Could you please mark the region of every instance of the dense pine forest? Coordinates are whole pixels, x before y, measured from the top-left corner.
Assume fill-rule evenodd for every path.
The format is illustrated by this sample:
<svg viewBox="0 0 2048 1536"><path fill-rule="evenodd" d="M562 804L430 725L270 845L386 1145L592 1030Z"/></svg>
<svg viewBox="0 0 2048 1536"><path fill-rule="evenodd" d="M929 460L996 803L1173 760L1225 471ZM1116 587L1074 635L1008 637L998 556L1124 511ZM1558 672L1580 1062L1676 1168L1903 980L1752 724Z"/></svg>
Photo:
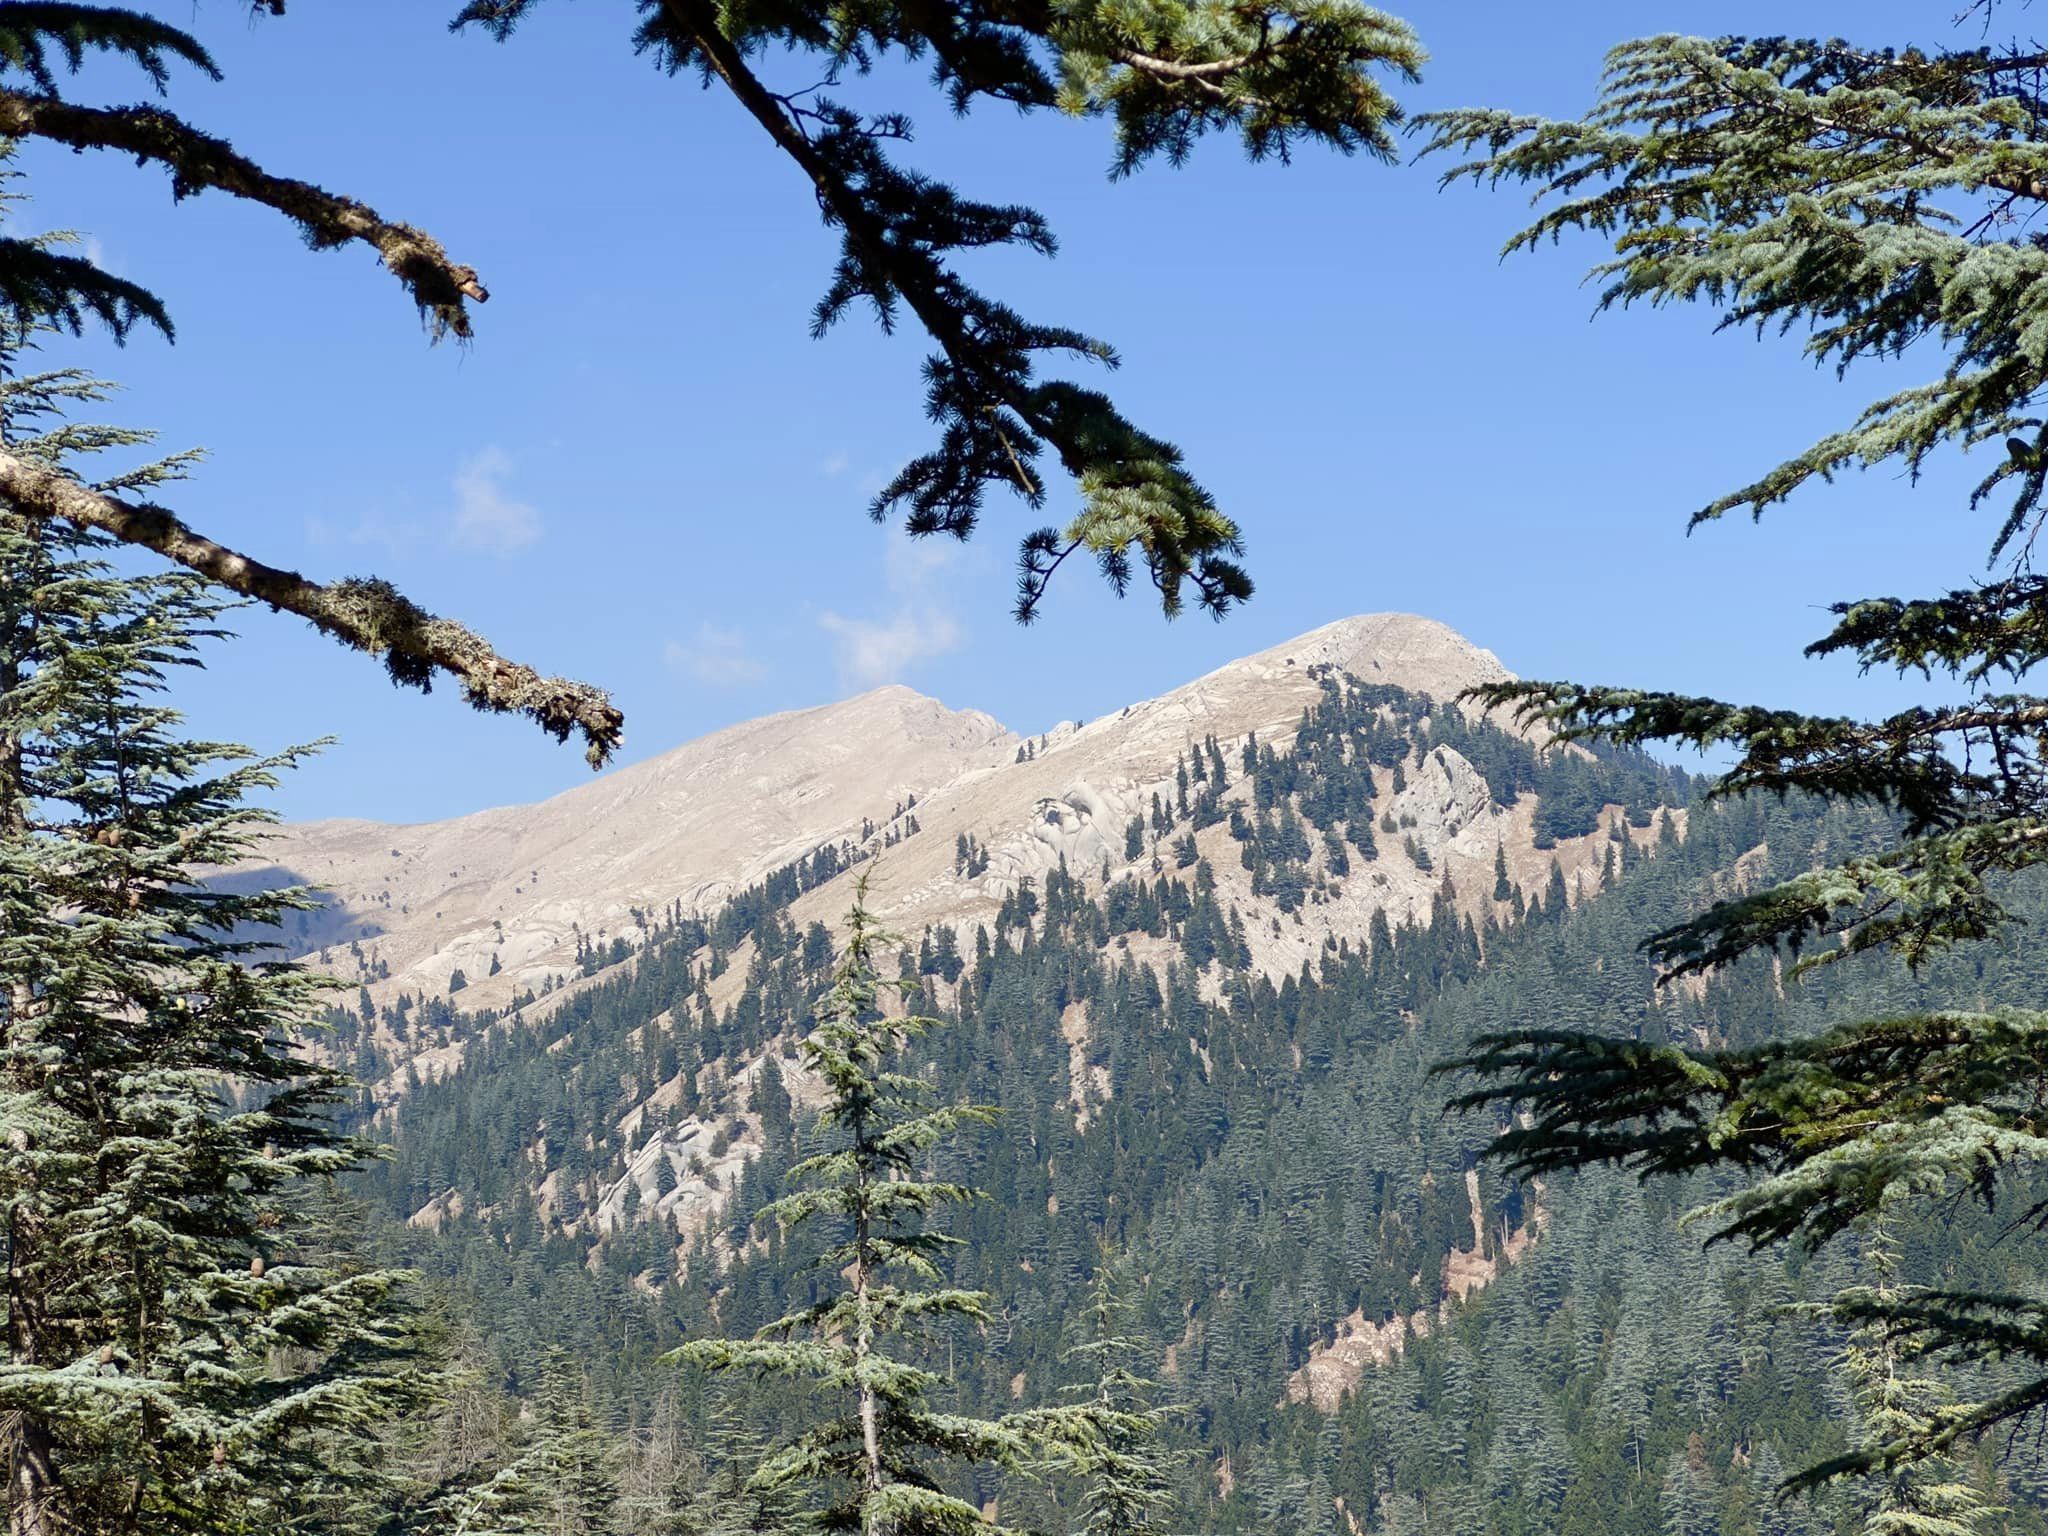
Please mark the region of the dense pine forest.
<svg viewBox="0 0 2048 1536"><path fill-rule="evenodd" d="M1593 1171L1535 1184L1508 1181L1480 1157L1502 1126L1494 1113L1449 1113L1436 1067L1487 1033L1536 1021L1635 1038L1746 1045L1947 989L2023 998L2044 979L2025 947L1908 982L1847 969L1792 987L1764 960L1661 991L1638 945L1659 915L1887 838L1885 817L1760 798L1703 803L1694 784L1636 752L1548 752L1435 701L1333 675L1292 742L1190 743L1187 799L1145 831L1158 873L1102 886L1084 870L1015 891L993 932L904 934L884 969L913 988L908 1009L946 1021L915 1048L918 1071L947 1094L1003 1106L931 1166L985 1196L941 1219L960 1245L952 1275L992 1297L991 1319L943 1329L946 1389L965 1410L1052 1403L1073 1383L1071 1323L1105 1274L1126 1285L1149 1375L1170 1404L1174 1518L1188 1529L1437 1532L1826 1532L1850 1517L1840 1501L1778 1503L1778 1482L1858 1437L1860 1419L1835 1370L1844 1343L1796 1312L1854 1276L1855 1255L1757 1265L1680 1228L1679 1215L1715 1191ZM386 1255L424 1270L481 1341L473 1368L516 1399L542 1391L536 1361L572 1359L615 1459L594 1529L634 1529L619 1491L654 1420L692 1446L677 1518L701 1519L727 1465L732 1417L767 1426L788 1408L777 1387L707 1386L663 1357L689 1340L743 1336L818 1293L817 1244L754 1223L820 1134L790 1083L839 954L823 927L800 933L781 909L840 857L829 850L750 891L708 922L667 918L632 961L528 1025L402 1002L384 1023L414 1041L464 1043L459 1069L412 1079L369 1119L393 1152L358 1182ZM1400 852L1398 834L1378 828L1369 766L1404 770L1441 745L1468 756L1501 797L1539 796L1539 825L1604 832L1606 877L1574 906L1563 883L1441 895L1427 924L1374 930L1277 983L1241 967L1244 924L1292 921L1291 906ZM2039 1256L1966 1208L1900 1237L1910 1267L2022 1277ZM1208 861L1180 862L1174 848L1202 824L1223 823L1273 899L1254 914L1218 908ZM760 1143L708 1221L677 1185L752 1127ZM2029 1451L2000 1463L2014 1530L2035 1529L2044 1468ZM381 1076L359 1014L338 1011L335 1040ZM1050 1494L993 1479L972 1493L1028 1510ZM746 969L736 1000L717 1007L710 988L735 965Z"/></svg>

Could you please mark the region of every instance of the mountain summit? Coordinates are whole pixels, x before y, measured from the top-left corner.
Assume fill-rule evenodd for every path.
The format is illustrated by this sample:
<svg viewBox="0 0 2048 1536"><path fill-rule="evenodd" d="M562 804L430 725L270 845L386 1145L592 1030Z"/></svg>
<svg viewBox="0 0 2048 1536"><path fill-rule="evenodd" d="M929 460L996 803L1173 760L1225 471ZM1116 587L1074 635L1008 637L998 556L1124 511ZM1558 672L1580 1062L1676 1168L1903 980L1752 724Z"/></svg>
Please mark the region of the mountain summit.
<svg viewBox="0 0 2048 1536"><path fill-rule="evenodd" d="M692 1245L710 1241L721 1267L736 1257L721 1223L820 1087L793 1051L827 982L838 928L865 878L868 909L902 939L893 969L914 982L921 1011L976 1014L1063 1138L1138 1112L1166 1080L1214 1132L1231 1123L1228 1083L1256 1060L1261 1083L1331 1069L1345 1039L1404 1040L1425 997L1468 975L1533 911L1552 923L1686 829L1682 778L1639 755L1555 747L1451 702L1472 685L1508 677L1498 660L1438 623L1383 614L1331 624L1104 717L1024 737L900 687L736 726L542 804L415 828L338 822L286 829L257 880L317 880L331 895L293 940L321 966L364 983L337 1013L335 1050L355 1064L409 1163L393 1190L416 1227L440 1229L515 1208L629 1275L689 1271ZM1464 1199L1428 1215L1445 1253L1402 1268L1401 1306L1425 1320L1444 1297L1485 1284L1531 1235L1514 1211L1447 1184ZM1371 1342L1361 1333L1285 1390L1325 1402ZM503 1131L479 1172L463 1122Z"/></svg>
<svg viewBox="0 0 2048 1536"><path fill-rule="evenodd" d="M817 848L842 845L888 853L872 869L877 908L897 927L989 917L1018 881L1058 865L1123 867L1127 824L1173 785L1177 757L1205 737L1236 753L1248 737L1283 746L1321 691L1312 674L1326 668L1445 701L1472 685L1510 676L1493 655L1436 621L1399 613L1339 620L1091 723L1062 722L1037 737L1020 737L980 710L955 710L900 685L728 727L544 801L415 826L344 820L287 825L266 845L267 867L238 873L244 880L309 882L327 893L327 906L296 924L290 946L383 996L444 994L459 972L472 1006L494 1006L579 972L579 950L634 942L644 915L672 909L707 916L737 892ZM1410 789L1420 835L1446 845L1455 866L1493 859L1495 838L1468 835L1485 797L1456 765L1440 763ZM1401 878L1360 893L1357 911L1330 911L1331 922L1362 921L1376 907L1425 908L1438 879ZM1292 967L1331 924L1319 923L1296 942L1256 945L1262 963ZM988 853L971 878L953 865L961 836ZM828 918L847 902L835 883L805 899Z"/></svg>
<svg viewBox="0 0 2048 1536"><path fill-rule="evenodd" d="M1249 739L1284 748L1330 672L1442 701L1509 674L1494 655L1436 621L1400 613L1338 620L1103 718L1021 738L982 711L953 709L900 685L731 726L542 802L413 826L351 820L286 825L266 846L267 866L237 873L260 883L305 882L326 892L326 906L295 924L290 946L386 998L467 989L466 1006L496 1006L588 973L585 954L634 949L650 913L708 916L739 892L820 847L887 853L869 869L876 908L891 925L912 930L943 921L969 932L1019 887L1057 867L1117 873L1155 853L1127 857L1127 829L1175 791L1176 764L1205 739L1235 756ZM1333 932L1361 933L1376 910L1397 924L1425 913L1446 872L1461 886L1491 883L1496 847L1506 847L1519 875L1538 877L1527 807L1492 805L1483 779L1453 751L1426 756L1390 814L1412 832L1425 861L1392 860L1290 931L1261 927L1251 943L1260 970L1293 971ZM832 880L799 901L796 915L833 921L849 896ZM969 868L955 856L964 838L977 852ZM1201 846L1228 835L1214 827L1198 835ZM1237 860L1217 857L1227 887Z"/></svg>

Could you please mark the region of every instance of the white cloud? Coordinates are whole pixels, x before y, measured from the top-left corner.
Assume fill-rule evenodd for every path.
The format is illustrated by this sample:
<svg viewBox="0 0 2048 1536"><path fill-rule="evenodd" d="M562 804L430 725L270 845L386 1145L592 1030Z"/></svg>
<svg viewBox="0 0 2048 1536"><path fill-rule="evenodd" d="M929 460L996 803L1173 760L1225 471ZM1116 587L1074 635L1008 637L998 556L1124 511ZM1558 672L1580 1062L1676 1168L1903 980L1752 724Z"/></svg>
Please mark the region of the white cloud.
<svg viewBox="0 0 2048 1536"><path fill-rule="evenodd" d="M736 631L724 629L706 622L700 623L690 643L671 641L664 649L664 660L668 666L701 684L713 687L734 687L759 680L766 675L767 667L748 652L743 635Z"/></svg>
<svg viewBox="0 0 2048 1536"><path fill-rule="evenodd" d="M963 640L962 628L943 600L938 576L957 560L957 547L932 540L912 541L897 533L889 546L884 584L892 601L888 612L874 617L850 617L830 610L819 615L819 625L832 638L837 666L843 683L855 688L871 688L897 680L912 666L957 649Z"/></svg>
<svg viewBox="0 0 2048 1536"><path fill-rule="evenodd" d="M846 473L852 461L844 451L831 453L819 464L820 472L827 477L836 477Z"/></svg>
<svg viewBox="0 0 2048 1536"><path fill-rule="evenodd" d="M885 575L889 591L904 595L925 595L937 577L955 568L962 559L962 546L958 540L942 535L914 538L895 531L887 547Z"/></svg>
<svg viewBox="0 0 2048 1536"><path fill-rule="evenodd" d="M829 611L820 615L819 624L833 637L841 676L846 682L865 689L897 680L906 669L921 661L957 649L961 635L957 624L947 613L924 613L905 609L885 620L852 619Z"/></svg>
<svg viewBox="0 0 2048 1536"><path fill-rule="evenodd" d="M453 481L456 500L452 537L459 545L505 556L538 540L542 530L541 516L534 507L507 497L502 484L513 468L509 457L497 447L490 446L463 463Z"/></svg>

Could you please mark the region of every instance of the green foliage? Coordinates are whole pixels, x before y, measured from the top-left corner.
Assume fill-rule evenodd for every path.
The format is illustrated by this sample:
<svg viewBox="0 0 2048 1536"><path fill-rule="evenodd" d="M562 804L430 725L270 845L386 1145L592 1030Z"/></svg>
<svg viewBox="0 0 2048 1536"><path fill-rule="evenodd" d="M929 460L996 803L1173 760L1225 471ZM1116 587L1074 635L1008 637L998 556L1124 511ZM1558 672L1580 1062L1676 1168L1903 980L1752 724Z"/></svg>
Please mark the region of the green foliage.
<svg viewBox="0 0 2048 1536"><path fill-rule="evenodd" d="M1733 1050L1705 1050L1560 1031L1524 1031L1490 1039L1455 1067L1494 1081L1460 1099L1461 1108L1503 1103L1534 1118L1505 1131L1495 1154L1518 1174L1539 1175L1604 1160L1657 1176L1728 1164L1768 1175L1699 1213L1718 1239L1741 1238L1754 1246L1795 1240L1813 1249L1880 1211L1894 1187L1923 1188L1959 1177L1989 1199L2004 1168L2039 1155L2038 1113L2024 1089L2042 1069L2048 1046L2048 1017L2004 1011L1996 1015L1918 1014L1850 1025L1818 1036ZM1535 1082L1537 1072L1572 1075Z"/></svg>
<svg viewBox="0 0 2048 1536"><path fill-rule="evenodd" d="M1896 1343L1881 1326L1868 1326L1856 1331L1843 1354L1844 1374L1853 1387L1863 1419L1863 1440L1881 1453L1886 1446L1924 1444L1937 1432L1950 1404L1950 1395L1939 1383L1910 1374ZM1865 1536L1981 1536L1996 1529L2006 1510L1993 1506L1941 1456L1899 1459L1887 1467L1873 1503L1861 1522ZM1897 1257L1879 1226L1874 1232L1868 1256L1874 1276L1866 1292L1876 1297L1896 1289ZM1808 1487L1824 1480L1828 1469L1824 1467L1802 1479Z"/></svg>
<svg viewBox="0 0 2048 1536"><path fill-rule="evenodd" d="M203 886L202 873L241 858L269 818L246 802L292 760L184 737L159 695L216 629L221 605L187 575L124 577L104 562L106 542L0 509L0 1134L6 1277L0 1407L10 1529L20 1534L345 1529L352 1508L387 1489L377 1436L425 1392L399 1299L406 1275L357 1263L323 1217L317 1191L364 1161L368 1147L334 1128L347 1081L293 1046L318 1018L319 978L257 955L265 932L310 902L296 889L241 892ZM82 452L137 444L139 434L58 421L64 407L101 398L103 385L59 370L0 381L0 422L12 451L58 465ZM127 471L122 482L144 486L176 473L176 460Z"/></svg>
<svg viewBox="0 0 2048 1536"><path fill-rule="evenodd" d="M933 1149L968 1126L988 1123L994 1112L976 1105L935 1105L926 1082L885 1068L885 1062L937 1022L928 1018L884 1016L875 956L888 945L867 914L863 879L822 1019L798 1047L802 1066L822 1082L826 1117L840 1144L797 1163L786 1175L792 1190L763 1206L757 1219L787 1230L823 1219L837 1235L817 1261L843 1283L824 1298L765 1325L751 1340L706 1339L684 1344L675 1357L708 1369L784 1375L808 1381L834 1404L826 1419L763 1459L751 1482L765 1492L808 1493L815 1525L823 1530L929 1536L998 1530L976 1504L944 1489L932 1466L949 1460L1016 1466L1074 1433L1057 1413L984 1419L937 1409L929 1400L944 1378L891 1352L926 1338L948 1318L987 1323L984 1294L943 1286L939 1255L961 1240L930 1225L945 1208L976 1197L970 1187L920 1176ZM898 1274L926 1288L901 1286Z"/></svg>
<svg viewBox="0 0 2048 1536"><path fill-rule="evenodd" d="M1530 183L1553 204L1509 243L1518 250L1580 230L1614 241L1615 259L1597 268L1603 306L1701 300L1725 309L1724 323L1778 332L1807 328L1806 354L1844 369L1866 358L1897 355L1925 337L1945 360L1939 379L1873 401L1852 426L1696 513L1695 522L1741 508L1758 515L1813 479L1896 460L1911 472L1941 445L2016 440L1976 491L1979 499L2008 484L2016 500L1993 545L1994 556L2032 518L2048 467L2038 461L2044 423L2029 412L2045 363L2038 323L2044 255L2024 230L2025 214L2044 197L2037 57L2002 49L1861 48L1842 41L1662 36L1625 43L1610 53L1601 101L1582 121L1552 122L1492 109L1427 116L1430 152L1481 151L1445 177Z"/></svg>
<svg viewBox="0 0 2048 1536"><path fill-rule="evenodd" d="M1155 1528L1173 1504L1164 1461L1156 1445L1167 1429L1170 1413L1154 1404L1158 1384L1138 1372L1136 1364L1151 1352L1150 1342L1130 1331L1133 1308L1119 1290L1124 1281L1105 1252L1086 1302L1076 1320L1078 1337L1063 1359L1088 1377L1073 1389L1089 1431L1059 1458L1063 1470L1081 1483L1079 1536L1124 1536Z"/></svg>
<svg viewBox="0 0 2048 1536"><path fill-rule="evenodd" d="M2048 590L2027 566L2048 485L2048 429L2037 404L2048 380L2042 247L2027 223L2048 192L2040 55L2020 48L1870 49L1830 40L1658 37L1626 43L1612 53L1599 102L1581 121L1554 122L1484 109L1431 115L1429 151L1473 155L1446 176L1533 186L1541 209L1509 249L1588 232L1613 247L1596 271L1604 307L1701 301L1761 335L1803 332L1806 355L1847 375L1866 358L1934 355L1937 376L1872 400L1849 426L1694 513L1694 524L1741 508L1760 515L1815 479L1892 464L1915 476L1941 448L2003 445L1970 501L2009 497L1988 542L1995 580L1966 592L1848 601L1809 652L1961 683L1970 691L1867 723L1642 690L1542 682L1479 690L1568 740L1714 747L1737 759L1711 793L1724 800L1759 791L1878 808L1891 825L1877 844L1829 851L1819 868L1789 867L1655 934L1646 946L1671 976L1710 977L1761 953L1803 957L1800 974L1851 956L1887 953L1916 970L2001 931L2048 847L2048 703L2017 688L2043 656ZM2019 1226L2039 1223L2041 1018L2020 1005L1960 1007L1922 998L1911 1011L1883 1005L1812 1039L1674 1046L1571 1029L1511 1030L1484 1041L1462 1061L1486 1081L1464 1101L1533 1114L1501 1139L1499 1154L1526 1171L1619 1163L1647 1173L1738 1170L1751 1180L1700 1211L1717 1235L1816 1248L1883 1214L1960 1192L2020 1200ZM1888 1433L1824 1465L1824 1472L1899 1471L2048 1404L2048 1334L2036 1299L1961 1284L1846 1290L1834 1317L1966 1378L1993 1361L2033 1369L1978 1402L1898 1415Z"/></svg>

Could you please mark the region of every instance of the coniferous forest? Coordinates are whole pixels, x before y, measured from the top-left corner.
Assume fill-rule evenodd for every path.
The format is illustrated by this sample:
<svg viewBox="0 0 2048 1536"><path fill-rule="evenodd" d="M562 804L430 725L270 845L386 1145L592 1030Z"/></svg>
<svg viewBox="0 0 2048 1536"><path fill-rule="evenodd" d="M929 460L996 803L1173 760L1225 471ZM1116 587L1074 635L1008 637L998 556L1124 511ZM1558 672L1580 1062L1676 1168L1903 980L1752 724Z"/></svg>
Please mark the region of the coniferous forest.
<svg viewBox="0 0 2048 1536"><path fill-rule="evenodd" d="M167 345L210 264L137 227L131 250L42 222L99 192L78 164L169 177L178 228L222 205L309 253L248 238L221 260L272 268L349 250L379 263L431 342L487 358L491 289L451 233L498 229L414 134L391 185L448 199L449 231L330 190L259 146L265 92L221 106L227 23L288 39L299 7L0 0L0 1451L7 1536L2048 1536L2048 587L2031 550L2048 511L2048 52L2000 0L1866 42L1674 31L1618 42L1577 116L1430 89L1438 56L1418 26L1353 0L643 0L620 19L540 0L468 0L436 44L549 60L551 107L519 114L579 142L696 91L710 100L662 152L717 164L760 198L710 217L713 244L758 238L759 213L823 219L812 339L862 314L927 350L905 414L920 434L845 510L946 550L1020 508L1011 616L1145 677L1100 626L1256 614L1302 554L1399 591L1398 560L1348 565L1334 507L1265 510L1228 438L1317 435L1248 405L1213 449L1152 419L1200 398L1116 374L1110 340L1037 310L1115 315L1086 270L1019 277L1058 236L1005 182L1087 220L1059 185L1072 132L1106 156L1113 201L1195 175L1237 140L1239 224L1312 160L1368 201L1423 177L1443 203L1529 193L1504 253L1589 266L1604 327L1663 308L1821 365L1832 427L1671 509L1701 526L1869 500L1806 656L1836 666L1824 709L1742 659L1755 593L1707 593L1717 627L1678 647L1642 645L1762 701L1512 674L1490 651L1405 613L1316 626L1097 720L1020 735L895 686L896 672L964 646L969 565L892 566L880 584L909 611L890 626L847 616L840 562L754 508L671 549L681 569L779 545L766 610L847 644L837 703L624 763L626 712L600 684L552 676L426 606L483 563L542 536L500 449L467 460L452 532L367 520L303 548L390 559L388 575L302 575L288 517L253 519L97 371L110 347ZM509 753L576 743L614 798L482 810L504 764L473 751L452 771L464 815L444 821L298 815L321 753L416 753L462 706L516 718ZM365 654L399 687L369 747L291 744L261 727L317 688L289 633ZM1652 587L1678 611L1687 575L1667 545L1576 551L1583 601L1548 591L1532 655L1569 655L1602 586ZM582 467L582 529L620 590L657 555L648 524ZM1591 496L1625 452L1582 376L1541 402ZM665 665L701 684L765 689L769 668L709 621ZM233 375L261 393L358 365L265 335ZM632 433L552 396L548 450L628 460ZM491 564L477 600L524 656L534 634L591 655L589 634L505 621L517 575ZM646 298L649 272L596 271L540 330ZM1174 314L1232 380L1259 378L1262 337ZM916 138L912 115L1002 115L1005 153ZM1905 598L1855 590L1910 525ZM545 873L508 828L580 817ZM644 873L666 823L693 820L672 869ZM1392 291L1297 297L1325 318ZM736 381L755 363L714 347L690 360ZM324 72L395 110L338 54Z"/></svg>

